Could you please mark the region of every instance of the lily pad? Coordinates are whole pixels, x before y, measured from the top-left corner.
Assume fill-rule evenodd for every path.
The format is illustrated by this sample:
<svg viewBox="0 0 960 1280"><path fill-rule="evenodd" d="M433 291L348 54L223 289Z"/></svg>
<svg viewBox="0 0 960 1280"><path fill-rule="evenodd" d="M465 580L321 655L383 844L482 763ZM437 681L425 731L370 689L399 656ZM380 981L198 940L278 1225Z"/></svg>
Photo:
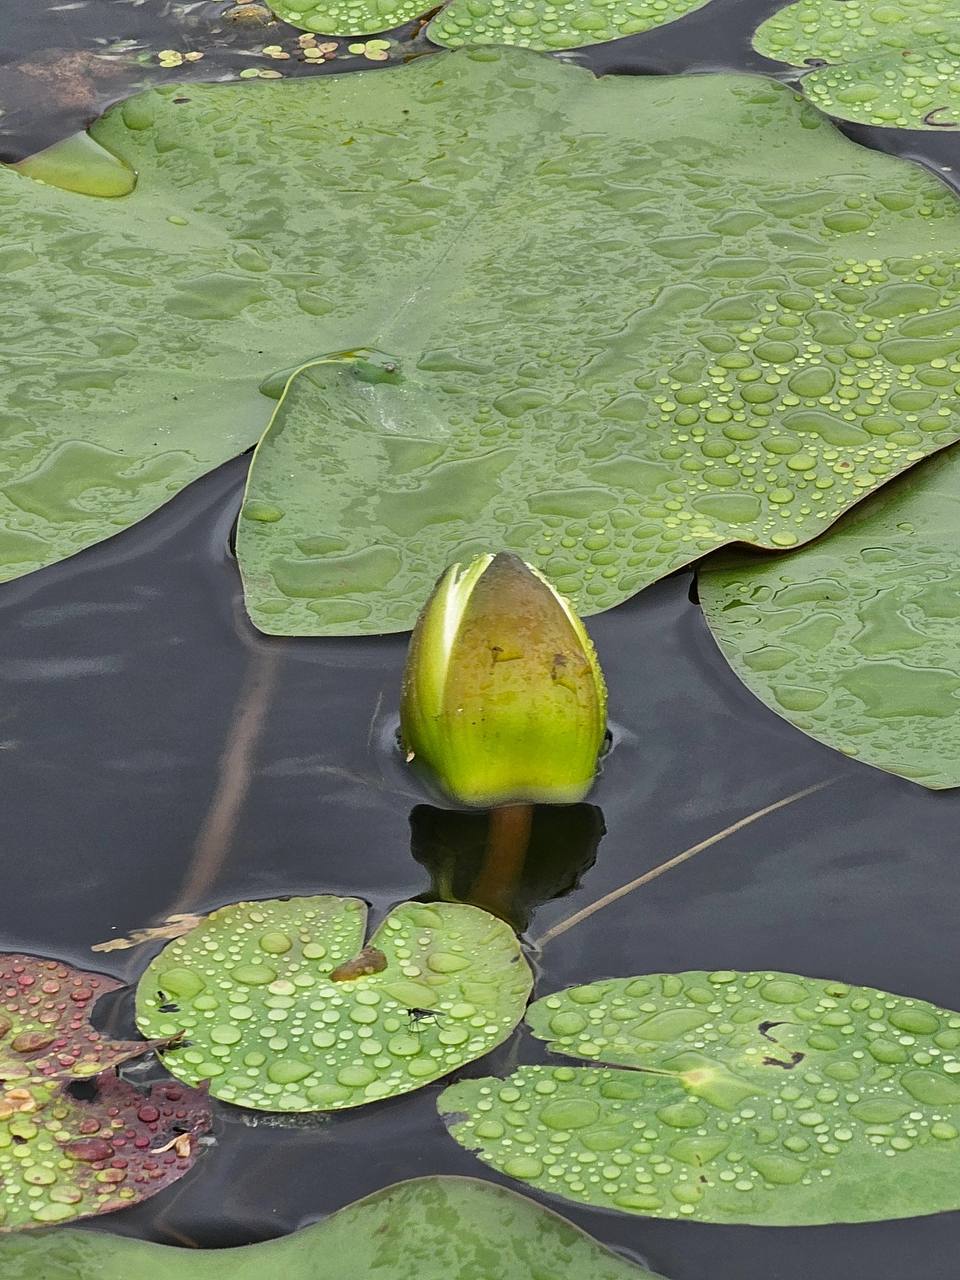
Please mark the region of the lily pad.
<svg viewBox="0 0 960 1280"><path fill-rule="evenodd" d="M718 971L655 975L600 981L537 1000L527 1015L533 1033L560 1053L614 1066L523 1066L510 1077L463 1080L444 1091L438 1102L456 1139L500 1171L538 1188L579 1202L658 1217L775 1225L870 1221L960 1209L960 1015L925 1002L868 988L783 973Z"/></svg>
<svg viewBox="0 0 960 1280"><path fill-rule="evenodd" d="M920 45L837 66L828 66L804 76L803 91L808 100L819 109L845 120L879 126L934 130L960 128L960 25L958 21L955 33L946 45Z"/></svg>
<svg viewBox="0 0 960 1280"><path fill-rule="evenodd" d="M511 45L544 50L562 49L604 42L665 25L706 4L708 0L633 0L625 6L616 0L527 0L508 9L496 0L450 0L428 26L428 35L433 42L451 47L466 45ZM368 35L390 30L419 18L433 8L426 0L271 0L273 12L293 26L317 33Z"/></svg>
<svg viewBox="0 0 960 1280"><path fill-rule="evenodd" d="M396 1184L343 1208L323 1221L276 1240L238 1248L207 1250L173 1248L132 1239L70 1230L0 1241L0 1267L6 1280L128 1280L274 1280L368 1280L373 1273L384 1280L461 1280L481 1274L499 1280L528 1280L535 1275L557 1280L657 1280L650 1272L610 1252L578 1228L543 1207L505 1188L466 1177L429 1177Z"/></svg>
<svg viewBox="0 0 960 1280"><path fill-rule="evenodd" d="M721 556L706 563L699 576L700 601L713 635L738 677L767 705L808 734L856 758L932 788L960 787L960 583L953 568L960 554L960 462L951 450L874 497L814 545L784 557Z"/></svg>
<svg viewBox="0 0 960 1280"><path fill-rule="evenodd" d="M959 290L960 212L947 189L913 165L854 146L797 102L789 89L754 77L604 77L521 50L448 53L377 73L148 92L112 109L93 128L93 138L139 178L132 194L100 199L48 185L57 167L48 153L45 184L0 171L0 225L9 295L8 376L0 382L0 413L8 435L0 479L0 573L11 577L74 552L142 517L186 483L254 442L266 420L257 385L328 352L373 347L399 362L398 380L365 381L356 364L316 364L293 379L258 457L240 537L250 609L264 630L307 634L368 633L408 628L440 569L481 545L509 548L540 567L587 614L616 605L653 580L730 541L791 547L819 533L860 496L960 433L950 389L904 430L887 430L891 396L927 386L932 364L960 350L950 325ZM944 324L920 345L899 339L906 293ZM283 461L297 472L273 497ZM69 181L77 185L76 148L68 154Z"/></svg>
<svg viewBox="0 0 960 1280"><path fill-rule="evenodd" d="M29 955L2 953L0 957L0 1084L27 1081L84 1079L169 1042L117 1041L103 1035L90 1024L90 1016L97 999L103 994L120 989L124 984L106 975L79 970L58 961Z"/></svg>
<svg viewBox="0 0 960 1280"><path fill-rule="evenodd" d="M882 3L872 0L799 0L782 8L760 25L754 36L754 47L765 56L800 66L817 62L841 63L892 50L910 49L920 41L949 42L960 30L954 0L892 0Z"/></svg>
<svg viewBox="0 0 960 1280"><path fill-rule="evenodd" d="M487 1053L507 1037L522 1017L533 979L512 929L486 912L467 905L406 903L392 909L364 947L367 907L360 899L319 896L239 903L218 910L192 932L168 945L143 974L137 990L137 1022L144 1034L168 1036L184 1033L189 1041L164 1052L163 1063L175 1076L194 1085L206 1080L214 1097L251 1108L292 1112L339 1110L412 1091Z"/></svg>
<svg viewBox="0 0 960 1280"><path fill-rule="evenodd" d="M761 54L798 65L829 64L804 76L802 90L813 106L841 119L884 127L931 129L958 127L960 104L956 84L960 70L960 17L952 0L900 0L896 3L874 3L870 0L801 0L778 11L759 27L753 44Z"/></svg>
<svg viewBox="0 0 960 1280"><path fill-rule="evenodd" d="M530 0L508 7L499 0L451 0L430 23L426 34L437 44L453 47L468 45L514 45L533 49L556 50L601 43L650 30L670 23L704 6L708 0L632 0L625 4L620 0L547 0Z"/></svg>
<svg viewBox="0 0 960 1280"><path fill-rule="evenodd" d="M445 564L493 547L507 547L538 566L588 615L615 603L720 544L740 540L773 549L807 541L883 479L957 436L952 378L945 378L927 413L897 424L891 414L901 393L928 390L942 374L929 365L960 349L953 328L958 277L941 258L912 257L921 242L899 238L911 223L932 255L929 217L950 237L960 228L949 192L895 161L896 176L921 186L864 192L868 169L890 161L851 145L798 108L790 92L765 82L700 77L689 80L592 81L580 88L603 151L582 140L573 170L553 156L532 165L525 187L491 209L489 235L496 238L520 205L550 233L536 243L551 249L550 291L523 284L530 234L488 253L485 210L443 258L443 276L419 288L417 312L402 309L377 350L335 354L294 373L252 463L237 541L248 609L258 628L278 635L377 632L407 629ZM574 223L604 228L585 251L558 252ZM703 114L714 127L710 137L677 139L677 120ZM624 273L615 253L602 250L608 235L635 246L636 273ZM764 157L791 135L790 177ZM929 333L924 343L902 343L899 331L908 322ZM614 136L623 121L633 134L643 119L643 144ZM609 88L637 99L634 107L615 104ZM884 257L896 242L910 257ZM797 170L810 180L798 194ZM655 188L642 178L657 169Z"/></svg>
<svg viewBox="0 0 960 1280"><path fill-rule="evenodd" d="M171 1082L154 1085L146 1094L107 1071L90 1082L95 1094L90 1100L77 1098L55 1081L19 1083L0 1092L0 1233L44 1226L121 1209L151 1197L182 1177L192 1166L201 1150L196 1139L210 1128L211 1116L205 1093Z"/></svg>
<svg viewBox="0 0 960 1280"><path fill-rule="evenodd" d="M373 35L392 30L413 21L430 10L429 0L270 0L270 8L279 18L295 27L306 31L328 35Z"/></svg>

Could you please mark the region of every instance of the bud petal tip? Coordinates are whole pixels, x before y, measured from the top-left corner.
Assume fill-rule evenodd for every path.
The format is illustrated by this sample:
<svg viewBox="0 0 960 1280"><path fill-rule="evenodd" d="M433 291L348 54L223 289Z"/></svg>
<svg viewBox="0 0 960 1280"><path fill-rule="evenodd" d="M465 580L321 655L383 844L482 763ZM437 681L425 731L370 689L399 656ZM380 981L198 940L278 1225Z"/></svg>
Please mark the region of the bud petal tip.
<svg viewBox="0 0 960 1280"><path fill-rule="evenodd" d="M592 784L606 731L606 687L594 647L571 603L558 593L543 574L510 552L479 556L468 565L452 564L441 576L418 619L409 647L401 699L401 738L408 762L415 757L450 796L464 804L486 807L519 802L574 803L584 798Z"/></svg>

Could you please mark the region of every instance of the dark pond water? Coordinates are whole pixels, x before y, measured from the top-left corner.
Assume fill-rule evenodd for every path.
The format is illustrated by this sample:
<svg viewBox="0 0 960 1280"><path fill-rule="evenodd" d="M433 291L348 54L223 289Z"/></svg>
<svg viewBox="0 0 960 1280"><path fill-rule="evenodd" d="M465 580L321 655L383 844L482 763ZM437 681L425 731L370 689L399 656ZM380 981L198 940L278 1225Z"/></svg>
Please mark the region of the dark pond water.
<svg viewBox="0 0 960 1280"><path fill-rule="evenodd" d="M246 463L241 458L194 486L145 523L70 561L0 589L0 761L3 767L4 863L0 947L47 953L135 980L152 952L147 947L94 957L89 946L181 911L201 911L239 898L325 891L367 898L377 918L399 899L431 893L431 877L452 839L480 843L475 823L424 806L390 750L405 640L297 641L264 638L246 622L229 542ZM955 906L960 878L960 794L933 794L838 756L793 730L750 696L720 658L691 597L692 575L683 572L590 624L610 684L617 742L591 800L559 837L550 826L515 908L534 940L567 915L759 808L823 780L832 785L756 822L533 952L540 994L601 976L660 970L777 968L879 986L956 1008L960 963ZM496 1177L448 1138L434 1108L438 1086L345 1116L286 1126L220 1106L214 1145L190 1176L156 1199L96 1224L118 1233L215 1247L284 1233L394 1181L427 1173ZM595 1236L675 1280L956 1280L960 1214L858 1227L776 1230L647 1220L552 1203ZM182 23L202 28L205 75L226 73L240 54L217 45L216 6L96 1L59 11L30 0L6 0L1 78L8 155L68 132L142 76L143 66L79 106L51 96L10 104L10 70L50 48L96 52L98 38L153 49L182 45ZM667 72L725 66L762 70L769 65L749 51L748 32L776 3L716 2L668 31L593 50L589 62L604 72ZM960 146L953 138L863 132L863 140L951 166ZM483 1075L542 1057L540 1045L522 1033L469 1071ZM566 897L537 904L578 881Z"/></svg>

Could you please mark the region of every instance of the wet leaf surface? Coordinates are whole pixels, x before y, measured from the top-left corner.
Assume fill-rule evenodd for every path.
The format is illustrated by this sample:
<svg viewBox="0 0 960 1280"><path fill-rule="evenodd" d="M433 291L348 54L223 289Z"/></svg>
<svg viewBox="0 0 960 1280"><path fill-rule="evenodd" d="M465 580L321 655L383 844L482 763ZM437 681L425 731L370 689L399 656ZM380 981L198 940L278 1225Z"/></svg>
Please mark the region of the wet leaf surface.
<svg viewBox="0 0 960 1280"><path fill-rule="evenodd" d="M79 970L55 960L5 952L0 955L0 1083L67 1081L91 1077L134 1057L138 1057L165 1041L117 1041L101 1034L91 1025L90 1017L99 996L120 989L124 984L106 975Z"/></svg>
<svg viewBox="0 0 960 1280"><path fill-rule="evenodd" d="M803 77L803 92L816 107L841 119L879 126L930 129L957 127L960 104L955 83L960 73L960 16L952 0L917 0L887 4L870 0L800 0L777 11L761 25L754 37L755 49L769 57L801 66L832 64Z"/></svg>
<svg viewBox="0 0 960 1280"><path fill-rule="evenodd" d="M814 106L841 119L874 125L916 129L960 129L960 24L959 19L955 31L945 44L912 41L911 47L836 66L829 66L809 74L803 78L803 93Z"/></svg>
<svg viewBox="0 0 960 1280"><path fill-rule="evenodd" d="M211 1250L177 1249L120 1237L67 1231L0 1242L0 1263L5 1280L115 1280L273 1280L367 1280L372 1274L387 1280L466 1280L481 1275L498 1280L525 1280L542 1275L555 1280L655 1280L652 1273L608 1251L576 1227L541 1206L504 1188L469 1178L429 1177L396 1184L343 1208L323 1221L277 1240L239 1248Z"/></svg>
<svg viewBox="0 0 960 1280"><path fill-rule="evenodd" d="M627 5L614 0L569 0L559 5L550 0L529 0L508 9L496 0L452 0L428 26L428 36L438 44L453 47L468 45L514 45L535 49L556 50L600 43L658 28L702 7L708 0L635 0Z"/></svg>
<svg viewBox="0 0 960 1280"><path fill-rule="evenodd" d="M120 1041L102 1035L89 1021L98 998L124 985L109 976L79 970L53 959L9 953L0 955L0 1232L48 1224L115 1210L145 1199L184 1175L197 1156L196 1136L210 1128L210 1113L205 1093L174 1083L155 1085L146 1095L108 1070L169 1041Z"/></svg>
<svg viewBox="0 0 960 1280"><path fill-rule="evenodd" d="M327 35L374 35L397 28L413 21L436 7L426 0L302 0L272 0L270 7L283 21L309 32Z"/></svg>
<svg viewBox="0 0 960 1280"><path fill-rule="evenodd" d="M126 1208L161 1191L183 1176L192 1166L201 1150L197 1138L210 1128L211 1114L205 1093L174 1082L155 1084L146 1094L107 1071L90 1082L94 1097L77 1097L56 1082L42 1083L35 1080L0 1091L0 1231L12 1231L67 1221Z"/></svg>
<svg viewBox="0 0 960 1280"><path fill-rule="evenodd" d="M953 0L894 0L891 4L877 0L798 0L779 9L758 28L753 43L757 50L768 57L800 66L818 62L842 63L888 50L908 48L917 41L948 39L948 33L956 31L956 11Z"/></svg>
<svg viewBox="0 0 960 1280"><path fill-rule="evenodd" d="M144 973L137 991L137 1021L144 1034L164 1036L185 1033L187 1041L163 1054L164 1065L190 1085L209 1080L213 1096L239 1105L273 1111L322 1111L353 1107L414 1090L485 1054L502 1042L519 1022L531 990L532 976L511 928L487 913L468 905L404 903L389 913L365 947L366 905L357 899L322 896L240 903L218 910L193 932L167 946Z"/></svg>
<svg viewBox="0 0 960 1280"><path fill-rule="evenodd" d="M255 439L267 418L258 380L345 345L375 347L399 361L399 379L369 379L359 365L318 364L295 378L258 457L240 537L250 609L262 629L303 634L376 632L408 628L441 567L483 544L510 548L536 564L586 613L610 607L664 574L733 539L786 548L817 534L858 497L958 434L953 403L938 363L960 349L954 328L960 220L949 192L917 168L855 147L796 104L788 89L750 77L605 78L522 51L479 51L423 60L380 74L251 87L198 85L137 96L96 124L94 139L140 177L131 195L97 200L0 172L13 373L2 390L15 445L4 456L0 565L7 577L28 571L122 528ZM895 395L933 389L933 402L913 423L890 422ZM907 340L907 322L926 336Z"/></svg>
<svg viewBox="0 0 960 1280"><path fill-rule="evenodd" d="M524 1066L507 1078L465 1080L445 1089L438 1104L455 1138L501 1172L541 1189L579 1202L659 1217L773 1225L859 1222L932 1213L960 1208L960 1015L920 1001L867 988L782 973L717 971L664 974L600 981L540 999L528 1010L529 1027L556 1052L597 1063L588 1067Z"/></svg>
<svg viewBox="0 0 960 1280"><path fill-rule="evenodd" d="M769 707L810 735L858 759L933 788L960 787L960 646L956 629L960 611L960 585L955 568L960 550L960 491L957 484L958 462L952 451L918 469L865 504L810 548L773 560L747 556L721 556L706 563L699 576L700 601L713 635L738 677Z"/></svg>
<svg viewBox="0 0 960 1280"><path fill-rule="evenodd" d="M922 182L914 194L881 186L872 196L850 195L850 165L859 170L858 191L881 158L851 147L772 85L703 78L581 83L583 106L604 142L531 161L524 186L473 212L471 232L441 253L442 274L420 282L415 312L395 293L399 310L378 335L379 351L335 355L294 375L254 459L237 539L248 609L262 631L285 634L404 630L446 563L504 545L542 568L583 613L597 612L722 542L741 540L776 549L806 540L884 477L952 437L952 376L928 365L954 350L954 272L941 261L873 256L920 245L913 235L931 215L953 236L953 203L948 193L899 165L896 178ZM552 253L558 296L530 284L530 245ZM487 249L529 200L541 232ZM708 140L677 140L675 119L685 113L708 116L717 129ZM903 422L892 415L905 393L931 390L930 411ZM594 245L564 252L578 209L578 226L601 219ZM606 235L634 244L636 272L624 274ZM767 146L790 150L791 179L761 158ZM765 144L728 150L747 130ZM736 196L719 173L740 173ZM806 193L796 192L797 167L810 182ZM625 110L612 101L626 92L637 104ZM454 192L439 199L449 222ZM901 342L900 333L924 333L922 342ZM614 137L622 120L631 137Z"/></svg>
<svg viewBox="0 0 960 1280"><path fill-rule="evenodd" d="M435 44L451 47L487 44L549 50L570 48L608 41L659 27L702 7L708 0L636 0L627 7L612 0L564 0L560 4L545 0L527 0L508 9L492 0L451 0L427 26L427 34ZM295 26L317 33L370 35L396 28L430 13L438 7L427 0L316 0L315 4L301 0L274 0L272 7L279 17Z"/></svg>

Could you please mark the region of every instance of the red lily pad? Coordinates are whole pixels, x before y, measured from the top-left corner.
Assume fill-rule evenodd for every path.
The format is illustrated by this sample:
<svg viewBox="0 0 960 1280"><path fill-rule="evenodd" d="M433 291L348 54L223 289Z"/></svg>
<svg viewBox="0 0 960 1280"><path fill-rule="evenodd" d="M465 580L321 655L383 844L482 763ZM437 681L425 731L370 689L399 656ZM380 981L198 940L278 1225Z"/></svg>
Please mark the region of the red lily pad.
<svg viewBox="0 0 960 1280"><path fill-rule="evenodd" d="M81 1079L99 1075L102 1071L169 1043L169 1041L115 1040L101 1034L90 1024L90 1015L98 998L125 985L112 977L76 969L56 960L20 954L0 953L0 1087L5 1082L52 1079Z"/></svg>
<svg viewBox="0 0 960 1280"><path fill-rule="evenodd" d="M118 1210L148 1198L180 1179L191 1167L202 1149L198 1139L211 1128L211 1111L206 1091L171 1082L156 1084L145 1094L109 1070L93 1079L94 1098L77 1098L62 1081L37 1081L0 1093L0 1233L43 1226Z"/></svg>

